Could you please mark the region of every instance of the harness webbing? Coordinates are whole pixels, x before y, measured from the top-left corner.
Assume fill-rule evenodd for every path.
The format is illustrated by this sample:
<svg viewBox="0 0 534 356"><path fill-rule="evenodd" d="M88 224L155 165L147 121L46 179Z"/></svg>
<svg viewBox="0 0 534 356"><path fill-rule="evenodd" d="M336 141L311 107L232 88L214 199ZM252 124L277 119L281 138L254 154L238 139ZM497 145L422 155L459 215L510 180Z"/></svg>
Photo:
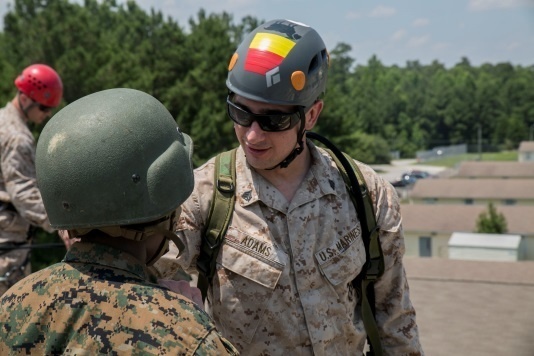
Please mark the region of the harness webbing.
<svg viewBox="0 0 534 356"><path fill-rule="evenodd" d="M235 199L235 183L236 179L235 164L235 159L237 148L233 150L221 153L217 156L216 160L214 180L216 187L210 207L210 212L208 218L207 228L204 232L199 256L197 262L197 266L199 273L197 286L201 290L203 301L207 296L207 291L216 269L216 259L234 209Z"/></svg>

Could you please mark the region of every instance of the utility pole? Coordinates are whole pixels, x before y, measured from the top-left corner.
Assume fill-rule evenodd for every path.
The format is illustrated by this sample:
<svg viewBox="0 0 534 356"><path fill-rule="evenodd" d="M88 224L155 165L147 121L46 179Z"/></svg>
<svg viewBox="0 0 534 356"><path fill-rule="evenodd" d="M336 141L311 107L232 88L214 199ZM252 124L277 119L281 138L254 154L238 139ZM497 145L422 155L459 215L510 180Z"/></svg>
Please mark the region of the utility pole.
<svg viewBox="0 0 534 356"><path fill-rule="evenodd" d="M477 124L478 128L478 161L482 161L482 127L480 123Z"/></svg>
<svg viewBox="0 0 534 356"><path fill-rule="evenodd" d="M529 141L533 141L534 139L533 131L534 127L534 124L531 124L530 126L530 130Z"/></svg>

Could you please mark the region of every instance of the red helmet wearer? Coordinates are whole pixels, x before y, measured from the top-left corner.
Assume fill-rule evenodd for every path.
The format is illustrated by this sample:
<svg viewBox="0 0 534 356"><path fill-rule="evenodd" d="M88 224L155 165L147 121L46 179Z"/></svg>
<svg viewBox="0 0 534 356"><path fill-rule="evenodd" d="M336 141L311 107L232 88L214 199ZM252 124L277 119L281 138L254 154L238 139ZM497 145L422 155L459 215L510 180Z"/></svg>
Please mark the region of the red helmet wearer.
<svg viewBox="0 0 534 356"><path fill-rule="evenodd" d="M54 69L44 64L35 64L27 67L22 72L15 80L15 84L18 89L34 101L48 107L57 107L61 101L63 92L63 85L60 77Z"/></svg>

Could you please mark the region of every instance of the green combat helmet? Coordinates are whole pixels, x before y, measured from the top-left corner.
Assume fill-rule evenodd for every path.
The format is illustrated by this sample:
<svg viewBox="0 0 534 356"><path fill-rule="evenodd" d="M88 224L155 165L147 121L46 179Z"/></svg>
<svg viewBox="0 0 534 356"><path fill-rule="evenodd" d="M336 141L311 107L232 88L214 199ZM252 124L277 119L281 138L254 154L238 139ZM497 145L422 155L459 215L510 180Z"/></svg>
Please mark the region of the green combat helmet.
<svg viewBox="0 0 534 356"><path fill-rule="evenodd" d="M173 117L163 105L153 97L140 91L120 88L101 91L84 97L70 104L54 115L44 128L37 143L36 160L37 177L44 204L52 226L57 229L71 230L75 229L88 230L101 227L148 223L169 215L186 200L192 191L194 183L191 159L192 153L191 139L180 131Z"/></svg>

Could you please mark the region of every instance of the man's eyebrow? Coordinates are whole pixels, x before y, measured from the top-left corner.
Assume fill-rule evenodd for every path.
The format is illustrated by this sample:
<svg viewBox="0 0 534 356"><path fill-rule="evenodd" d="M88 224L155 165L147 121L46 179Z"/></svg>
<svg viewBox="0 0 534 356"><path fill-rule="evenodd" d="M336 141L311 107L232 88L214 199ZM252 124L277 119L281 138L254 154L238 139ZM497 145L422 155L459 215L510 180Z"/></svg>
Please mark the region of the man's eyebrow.
<svg viewBox="0 0 534 356"><path fill-rule="evenodd" d="M257 113L254 114L291 114L294 112L289 112L283 111L280 109L261 108ZM234 99L234 104L247 111L251 113L253 113L251 109L246 105L242 103L237 99L235 101Z"/></svg>

